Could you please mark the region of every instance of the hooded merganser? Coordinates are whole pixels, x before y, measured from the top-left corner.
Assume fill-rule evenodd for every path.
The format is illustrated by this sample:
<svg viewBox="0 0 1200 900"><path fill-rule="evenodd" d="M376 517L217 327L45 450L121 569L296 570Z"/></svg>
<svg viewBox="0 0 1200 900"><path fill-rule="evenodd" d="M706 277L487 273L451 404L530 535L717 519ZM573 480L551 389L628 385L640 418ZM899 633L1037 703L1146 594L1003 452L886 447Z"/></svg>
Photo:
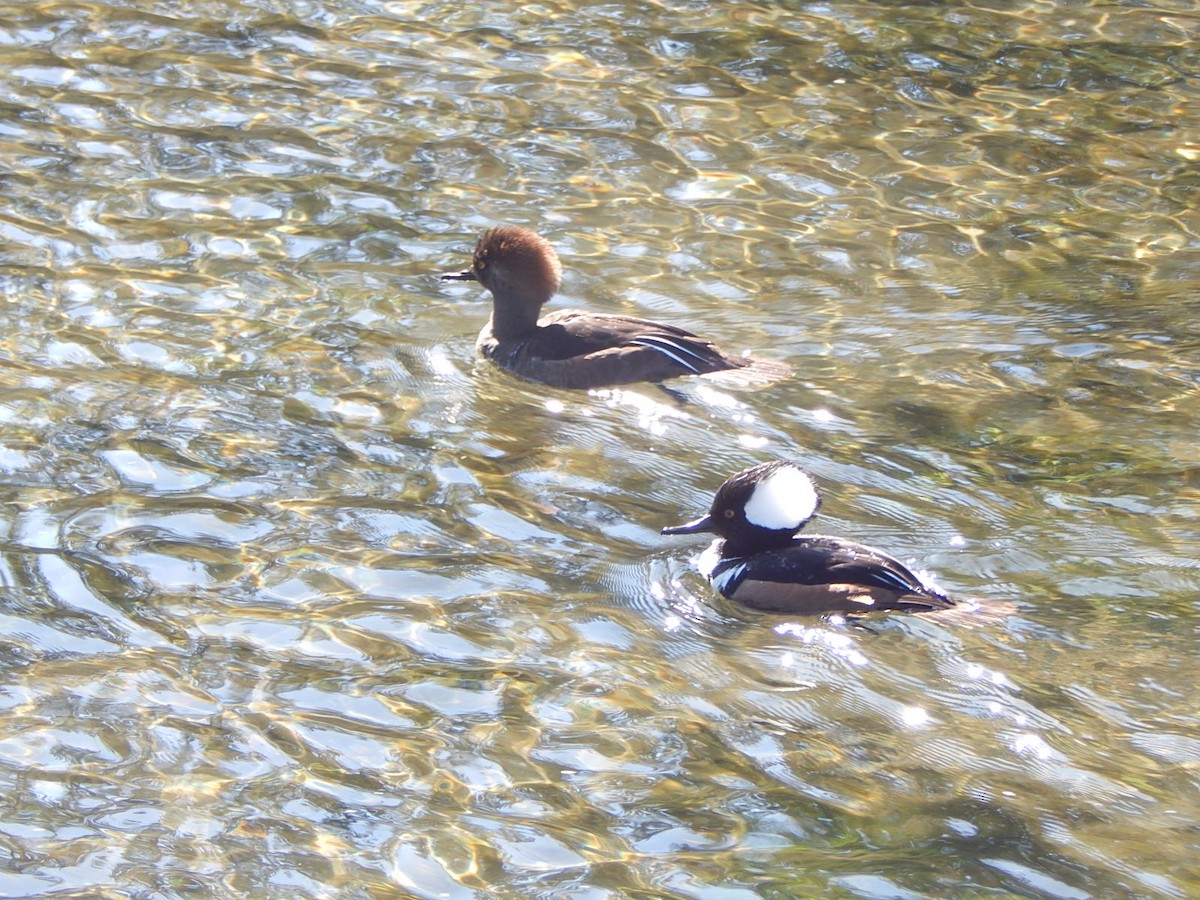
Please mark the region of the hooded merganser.
<svg viewBox="0 0 1200 900"><path fill-rule="evenodd" d="M941 591L927 583L894 558L868 546L829 536L795 536L814 516L821 502L814 482L807 473L787 461L775 461L745 469L726 480L718 490L708 514L684 525L664 528L662 534L714 533L719 536L706 554L712 556L704 574L723 596L743 606L762 611L798 614L859 613L880 610L927 611L947 609L957 604Z"/></svg>
<svg viewBox="0 0 1200 900"><path fill-rule="evenodd" d="M556 252L545 239L533 232L516 226L499 226L484 233L476 244L471 269L441 276L442 280L480 282L493 296L493 313L477 339L477 352L520 378L562 388L587 389L639 382L654 382L685 375L731 372L742 382L768 382L787 375L791 369L780 363L726 354L711 341L677 327L625 316L564 309L538 319L539 311L561 285L561 266Z"/></svg>

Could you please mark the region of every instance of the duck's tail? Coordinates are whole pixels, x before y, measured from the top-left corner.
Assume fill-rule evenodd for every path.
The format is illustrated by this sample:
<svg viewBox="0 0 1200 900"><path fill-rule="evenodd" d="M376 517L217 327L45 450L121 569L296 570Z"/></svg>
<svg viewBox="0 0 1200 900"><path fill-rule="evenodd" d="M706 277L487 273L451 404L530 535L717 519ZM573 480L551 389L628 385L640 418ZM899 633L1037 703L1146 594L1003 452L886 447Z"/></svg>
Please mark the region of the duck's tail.
<svg viewBox="0 0 1200 900"><path fill-rule="evenodd" d="M740 386L769 384L791 377L794 371L789 365L773 360L744 356L734 358L735 366L704 374L704 377L727 384Z"/></svg>
<svg viewBox="0 0 1200 900"><path fill-rule="evenodd" d="M1016 604L1010 601L981 599L968 597L956 600L953 606L943 609L917 613L922 617L953 627L978 628L994 626L1018 611Z"/></svg>

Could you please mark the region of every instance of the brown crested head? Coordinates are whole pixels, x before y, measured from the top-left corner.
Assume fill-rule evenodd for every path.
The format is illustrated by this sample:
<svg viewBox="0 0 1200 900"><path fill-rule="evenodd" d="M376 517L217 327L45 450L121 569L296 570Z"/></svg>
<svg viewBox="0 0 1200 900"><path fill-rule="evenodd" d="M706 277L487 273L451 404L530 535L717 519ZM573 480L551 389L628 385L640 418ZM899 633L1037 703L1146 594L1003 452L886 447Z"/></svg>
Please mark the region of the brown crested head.
<svg viewBox="0 0 1200 900"><path fill-rule="evenodd" d="M474 253L472 269L477 280L485 286L497 300L516 300L541 306L559 289L561 282L561 265L555 251L548 241L532 231L516 226L500 226L487 231L479 238Z"/></svg>

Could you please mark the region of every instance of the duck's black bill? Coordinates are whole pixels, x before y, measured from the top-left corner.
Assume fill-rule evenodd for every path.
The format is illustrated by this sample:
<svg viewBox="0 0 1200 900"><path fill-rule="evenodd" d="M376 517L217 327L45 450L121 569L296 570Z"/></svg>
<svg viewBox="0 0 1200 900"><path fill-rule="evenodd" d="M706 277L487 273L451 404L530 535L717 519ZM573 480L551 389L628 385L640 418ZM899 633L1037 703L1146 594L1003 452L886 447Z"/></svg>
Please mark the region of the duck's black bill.
<svg viewBox="0 0 1200 900"><path fill-rule="evenodd" d="M469 269L458 273L447 273L440 276L440 281L477 281L476 275L473 269Z"/></svg>
<svg viewBox="0 0 1200 900"><path fill-rule="evenodd" d="M714 521L710 515L706 515L693 521L680 525L666 527L662 529L661 533L665 535L671 535L701 533L713 531Z"/></svg>

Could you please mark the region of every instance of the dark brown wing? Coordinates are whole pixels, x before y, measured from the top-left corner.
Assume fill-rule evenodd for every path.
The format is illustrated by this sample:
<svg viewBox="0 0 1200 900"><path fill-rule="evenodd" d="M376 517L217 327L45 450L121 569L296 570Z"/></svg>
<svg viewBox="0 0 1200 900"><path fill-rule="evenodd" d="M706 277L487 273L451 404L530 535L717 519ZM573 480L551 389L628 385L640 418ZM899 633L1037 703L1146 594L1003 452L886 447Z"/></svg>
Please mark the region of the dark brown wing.
<svg viewBox="0 0 1200 900"><path fill-rule="evenodd" d="M837 583L814 585L803 585L745 579L739 585L730 599L742 606L766 612L777 612L802 615L816 615L832 613L861 614L877 611L896 610L910 612L926 612L948 609L953 605L950 601L923 595L901 593L890 589L870 588L860 585Z"/></svg>
<svg viewBox="0 0 1200 900"><path fill-rule="evenodd" d="M481 352L520 378L574 390L644 382L655 382L677 377L727 372L743 383L771 382L791 373L783 364L724 354L714 342L680 328L630 317L566 310L542 317L534 334L515 343L500 344L485 334L478 345Z"/></svg>
<svg viewBox="0 0 1200 900"><path fill-rule="evenodd" d="M538 347L545 358L587 355L615 347L647 349L674 364L680 374L699 374L724 369L745 362L744 358L726 356L714 342L681 328L632 317L596 314L573 310L566 310L543 317L539 322Z"/></svg>
<svg viewBox="0 0 1200 900"><path fill-rule="evenodd" d="M813 536L797 538L787 547L777 551L755 555L752 566L731 559L714 571L714 580L726 596L743 605L762 610L799 613L844 612L863 612L892 609L923 611L953 607L955 603L939 590L928 585L895 558L867 546L835 538Z"/></svg>

